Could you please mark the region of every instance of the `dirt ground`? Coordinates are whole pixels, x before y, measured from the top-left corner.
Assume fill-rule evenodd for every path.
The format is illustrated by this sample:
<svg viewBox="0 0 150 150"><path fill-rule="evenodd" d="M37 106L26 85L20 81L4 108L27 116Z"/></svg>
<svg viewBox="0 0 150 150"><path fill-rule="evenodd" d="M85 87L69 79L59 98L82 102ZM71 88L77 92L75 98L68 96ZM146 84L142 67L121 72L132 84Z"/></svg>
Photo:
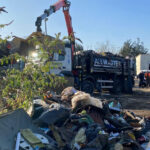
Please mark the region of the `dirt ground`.
<svg viewBox="0 0 150 150"><path fill-rule="evenodd" d="M138 85L139 81L137 80L135 80L135 87L133 89L133 94L125 94L115 95L111 95L108 93L107 92L102 94L102 97L109 100L109 99L113 99L117 100L121 103L123 108L131 111L138 115L148 117L150 117L150 87L148 88L139 88ZM73 86L73 79L69 79L69 82L66 87L69 86ZM99 97L99 93L98 96L96 93L96 97Z"/></svg>
<svg viewBox="0 0 150 150"><path fill-rule="evenodd" d="M138 81L136 81L136 84L133 90L133 94L129 95L128 94L114 95L113 96L111 95L109 96L115 99L119 100L122 105L124 109L126 109L130 110L136 114L141 116L150 117L150 87L148 88L139 88L138 85Z"/></svg>

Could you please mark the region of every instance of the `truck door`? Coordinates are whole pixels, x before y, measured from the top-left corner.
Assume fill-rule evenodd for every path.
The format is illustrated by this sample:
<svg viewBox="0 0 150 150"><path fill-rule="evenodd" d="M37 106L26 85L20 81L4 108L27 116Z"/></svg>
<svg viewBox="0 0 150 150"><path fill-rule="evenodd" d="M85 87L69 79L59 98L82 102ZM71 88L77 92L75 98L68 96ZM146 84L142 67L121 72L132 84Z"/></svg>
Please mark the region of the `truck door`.
<svg viewBox="0 0 150 150"><path fill-rule="evenodd" d="M72 65L71 56L72 58L71 53L71 48L69 47L65 47L65 53L63 54L54 53L53 59L52 63L54 67L52 68L50 68L50 73L53 73L57 75L64 74L71 74L72 69Z"/></svg>

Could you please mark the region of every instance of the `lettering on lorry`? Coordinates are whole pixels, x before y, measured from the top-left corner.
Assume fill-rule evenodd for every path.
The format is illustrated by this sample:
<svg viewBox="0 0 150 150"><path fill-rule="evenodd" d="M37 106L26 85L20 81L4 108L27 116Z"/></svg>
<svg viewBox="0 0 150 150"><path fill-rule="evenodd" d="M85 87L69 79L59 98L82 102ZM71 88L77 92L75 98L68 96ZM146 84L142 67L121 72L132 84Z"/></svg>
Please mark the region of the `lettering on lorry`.
<svg viewBox="0 0 150 150"><path fill-rule="evenodd" d="M103 58L95 58L94 62L94 66L97 67L121 67L121 62L118 60L110 60Z"/></svg>

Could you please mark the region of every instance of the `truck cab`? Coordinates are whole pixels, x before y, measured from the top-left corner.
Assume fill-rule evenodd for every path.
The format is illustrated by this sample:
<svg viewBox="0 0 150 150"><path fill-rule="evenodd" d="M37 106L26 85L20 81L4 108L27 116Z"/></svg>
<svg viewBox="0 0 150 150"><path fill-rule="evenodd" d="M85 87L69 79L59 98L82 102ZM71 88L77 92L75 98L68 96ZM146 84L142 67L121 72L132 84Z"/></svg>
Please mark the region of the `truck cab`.
<svg viewBox="0 0 150 150"><path fill-rule="evenodd" d="M72 58L71 48L69 44L66 44L64 49L64 53L60 54L58 53L54 53L52 60L52 63L54 67L52 68L50 68L50 73L53 73L57 75L71 75L72 71L72 62L71 58Z"/></svg>

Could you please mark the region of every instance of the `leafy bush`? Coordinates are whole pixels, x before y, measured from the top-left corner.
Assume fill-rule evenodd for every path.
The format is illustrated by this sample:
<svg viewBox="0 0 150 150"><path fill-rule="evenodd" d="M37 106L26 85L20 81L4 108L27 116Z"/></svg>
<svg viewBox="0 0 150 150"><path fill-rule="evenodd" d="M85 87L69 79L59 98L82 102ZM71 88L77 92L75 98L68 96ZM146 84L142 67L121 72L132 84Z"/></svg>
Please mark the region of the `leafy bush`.
<svg viewBox="0 0 150 150"><path fill-rule="evenodd" d="M43 97L45 94L47 90L54 90L61 86L66 82L64 78L62 77L57 76L53 74L49 74L50 70L57 66L57 63L52 63L50 60L50 56L52 56L55 52L60 53L62 52L61 48L65 46L63 40L60 40L60 33L55 36L57 37L50 40L49 36L45 36L40 33L35 33L36 36L31 37L27 42L34 47L37 45L39 46L39 52L40 50L39 56L41 60L41 62L45 62L43 63L35 64L31 62L30 61L30 60L18 55L19 54L12 54L8 56L7 55L3 56L0 57L0 113L6 112L10 110L14 110L19 108L23 108L26 110L29 106L33 99L33 98L38 96ZM1 51L5 51L6 45L7 42L10 37L9 36L3 39L0 34L0 49ZM24 69L20 71L19 69L14 66L16 65L11 65L15 62L20 61L20 60L25 62L27 64ZM5 24L0 24L0 29L4 28L6 26L10 25L13 21L9 22L11 23ZM0 13L3 12L7 12L4 7L0 7Z"/></svg>
<svg viewBox="0 0 150 150"><path fill-rule="evenodd" d="M43 97L48 90L54 90L61 86L66 82L64 78L53 74L49 74L50 70L57 66L57 64L54 65L50 60L49 57L55 53L53 52L57 52L61 53L60 46L57 45L62 45L62 47L64 43L63 41L59 39L60 35L60 34L56 36L56 38L51 41L48 40L47 37L43 38L42 42L34 36L29 42L31 42L34 46L38 44L40 52L39 55L41 59L41 63L43 59L45 63L35 64L21 56L17 55L19 54L14 54L7 57L6 56L0 59L1 66L2 65L8 62L13 59L18 60L22 60L26 62L26 67L21 71L17 69L13 68L7 68L6 70L0 71L0 97L3 103L5 110L4 108L5 111L18 109L19 108L23 108L26 110L32 102L33 98L38 96Z"/></svg>

